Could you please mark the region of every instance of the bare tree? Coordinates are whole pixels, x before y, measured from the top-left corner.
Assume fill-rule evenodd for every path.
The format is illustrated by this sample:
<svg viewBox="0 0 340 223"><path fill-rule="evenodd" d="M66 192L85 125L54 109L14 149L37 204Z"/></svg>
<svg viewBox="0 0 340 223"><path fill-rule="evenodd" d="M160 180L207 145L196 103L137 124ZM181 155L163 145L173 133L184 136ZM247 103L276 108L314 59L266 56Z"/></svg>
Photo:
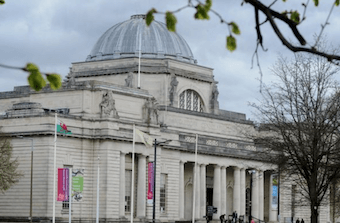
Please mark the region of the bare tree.
<svg viewBox="0 0 340 223"><path fill-rule="evenodd" d="M304 54L296 54L294 59L290 60L280 57L271 72L278 78L277 82L263 88L262 95L264 99L257 104L251 104L259 114L261 124L259 128L259 132L255 137L255 142L263 148L263 154L274 163L278 164L284 176L301 189L300 193L308 203L311 213L311 223L317 223L319 209L328 193L331 185L334 180L340 177L340 125L339 114L340 108L339 85L332 77L339 71L339 67L332 64L322 57Z"/></svg>
<svg viewBox="0 0 340 223"><path fill-rule="evenodd" d="M10 141L10 138L2 134L0 134L0 191L3 192L10 188L22 175L17 169L18 165L18 163L17 159L13 159L12 156L12 152L13 148Z"/></svg>

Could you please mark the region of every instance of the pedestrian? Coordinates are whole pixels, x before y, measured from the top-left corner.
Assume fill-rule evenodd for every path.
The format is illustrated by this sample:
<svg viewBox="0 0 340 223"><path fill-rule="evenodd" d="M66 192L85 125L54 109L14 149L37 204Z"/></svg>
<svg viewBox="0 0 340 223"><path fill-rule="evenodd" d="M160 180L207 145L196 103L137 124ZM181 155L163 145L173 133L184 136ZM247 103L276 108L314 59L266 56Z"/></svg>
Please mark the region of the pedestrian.
<svg viewBox="0 0 340 223"><path fill-rule="evenodd" d="M232 215L233 219L233 222L235 223L237 218L237 212L235 210Z"/></svg>
<svg viewBox="0 0 340 223"><path fill-rule="evenodd" d="M301 223L304 223L304 221L302 217Z"/></svg>
<svg viewBox="0 0 340 223"><path fill-rule="evenodd" d="M225 218L225 214L224 214L220 216L220 219L221 223L224 223Z"/></svg>
<svg viewBox="0 0 340 223"><path fill-rule="evenodd" d="M296 223L300 223L299 217L296 221Z"/></svg>
<svg viewBox="0 0 340 223"><path fill-rule="evenodd" d="M253 218L251 221L251 223L255 223Z"/></svg>

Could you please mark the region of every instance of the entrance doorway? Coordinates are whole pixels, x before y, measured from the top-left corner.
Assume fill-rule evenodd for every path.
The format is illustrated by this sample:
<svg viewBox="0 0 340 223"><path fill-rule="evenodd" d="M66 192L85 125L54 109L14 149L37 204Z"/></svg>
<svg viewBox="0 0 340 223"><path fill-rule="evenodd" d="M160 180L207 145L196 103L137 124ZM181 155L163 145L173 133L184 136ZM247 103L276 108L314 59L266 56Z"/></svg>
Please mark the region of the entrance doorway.
<svg viewBox="0 0 340 223"><path fill-rule="evenodd" d="M207 188L206 195L206 202L207 202L206 206L213 206L213 188Z"/></svg>

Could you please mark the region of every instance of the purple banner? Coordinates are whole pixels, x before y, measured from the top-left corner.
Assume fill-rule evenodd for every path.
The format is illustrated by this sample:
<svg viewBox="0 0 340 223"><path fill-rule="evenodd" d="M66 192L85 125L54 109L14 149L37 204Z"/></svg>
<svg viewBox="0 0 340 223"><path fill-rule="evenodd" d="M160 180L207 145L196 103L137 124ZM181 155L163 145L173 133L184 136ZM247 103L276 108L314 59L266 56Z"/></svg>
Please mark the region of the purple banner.
<svg viewBox="0 0 340 223"><path fill-rule="evenodd" d="M69 195L69 169L67 168L58 168L58 192L57 201L68 201Z"/></svg>
<svg viewBox="0 0 340 223"><path fill-rule="evenodd" d="M152 162L149 162L148 165L148 191L147 195L148 203L151 204L152 204L153 200L154 188L154 166Z"/></svg>

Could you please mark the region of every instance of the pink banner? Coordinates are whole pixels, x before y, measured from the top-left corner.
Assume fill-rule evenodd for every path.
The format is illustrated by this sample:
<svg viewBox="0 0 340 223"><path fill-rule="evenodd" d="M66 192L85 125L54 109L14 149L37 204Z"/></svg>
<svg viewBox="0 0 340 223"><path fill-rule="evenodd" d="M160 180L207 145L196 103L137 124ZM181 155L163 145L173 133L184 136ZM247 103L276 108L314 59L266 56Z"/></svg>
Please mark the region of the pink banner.
<svg viewBox="0 0 340 223"><path fill-rule="evenodd" d="M58 192L57 201L68 201L69 189L69 172L68 168L58 168Z"/></svg>
<svg viewBox="0 0 340 223"><path fill-rule="evenodd" d="M154 187L154 170L153 168L154 166L152 162L148 163L148 191L147 195L148 203L151 203L153 199Z"/></svg>

